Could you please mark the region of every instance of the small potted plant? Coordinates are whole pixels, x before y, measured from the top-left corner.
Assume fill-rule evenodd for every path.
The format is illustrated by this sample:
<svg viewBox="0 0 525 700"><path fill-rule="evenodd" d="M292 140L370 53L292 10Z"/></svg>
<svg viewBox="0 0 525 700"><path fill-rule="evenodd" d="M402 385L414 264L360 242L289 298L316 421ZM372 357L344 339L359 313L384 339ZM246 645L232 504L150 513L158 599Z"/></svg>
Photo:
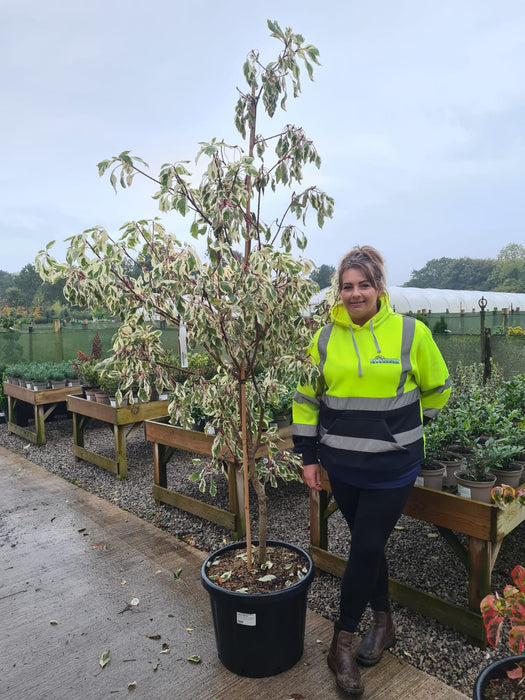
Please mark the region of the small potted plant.
<svg viewBox="0 0 525 700"><path fill-rule="evenodd" d="M87 361L79 366L79 370L81 374L84 384L84 391L87 400L95 400L95 391L99 386L99 372L91 362Z"/></svg>
<svg viewBox="0 0 525 700"><path fill-rule="evenodd" d="M50 363L49 368L48 375L48 379L50 382L52 388L57 388L65 386L67 380L65 368L62 363Z"/></svg>
<svg viewBox="0 0 525 700"><path fill-rule="evenodd" d="M497 478L496 484L507 484L514 487L518 487L522 482L522 476L525 465L522 461L517 461L521 457L523 448L519 443L520 439L519 431L511 430L500 438L492 441L489 445L492 449L494 461L493 467L493 471Z"/></svg>
<svg viewBox="0 0 525 700"><path fill-rule="evenodd" d="M455 478L458 485L458 494L463 497L487 503L490 503L491 495L491 490L496 482L496 476L491 470L497 461L499 454L498 450L493 449L493 440L489 439L485 444L474 442L474 450L472 454L467 456L463 468L455 472Z"/></svg>
<svg viewBox="0 0 525 700"><path fill-rule="evenodd" d="M34 367L32 371L32 375L33 389L36 391L44 390L48 388L49 385L48 380L48 373L45 365L39 364Z"/></svg>
<svg viewBox="0 0 525 700"><path fill-rule="evenodd" d="M508 646L513 655L495 661L482 671L475 682L473 700L484 700L488 698L519 698L518 691L525 683L525 567L517 564L511 572L513 584L506 585L501 596L497 593L485 596L481 602L480 607L488 643L494 647L498 646L504 625L508 620Z"/></svg>

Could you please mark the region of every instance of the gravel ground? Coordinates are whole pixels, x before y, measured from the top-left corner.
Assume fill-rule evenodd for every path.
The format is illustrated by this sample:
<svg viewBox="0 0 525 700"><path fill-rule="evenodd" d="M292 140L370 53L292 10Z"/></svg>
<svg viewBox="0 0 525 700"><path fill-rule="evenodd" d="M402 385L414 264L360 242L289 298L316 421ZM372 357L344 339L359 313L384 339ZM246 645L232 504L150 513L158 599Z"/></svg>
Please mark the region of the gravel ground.
<svg viewBox="0 0 525 700"><path fill-rule="evenodd" d="M145 441L141 430L128 439L128 479L118 482L114 475L86 462L76 462L72 455L72 422L63 414L46 422L46 446L38 447L8 432L5 424L0 425L0 444L52 472L138 516L202 550L209 551L229 540L229 532L213 524L169 506L157 506L152 496L153 473L151 444ZM391 652L470 697L475 678L488 661L509 654L504 645L496 651L490 648L487 652L469 644L462 635L399 605L393 604L399 642ZM389 542L387 553L391 576L458 604L466 605L466 572L432 526L403 516ZM269 537L294 543L307 549L309 545L309 506L307 489L302 483L288 483L269 490ZM188 478L194 469L191 453L177 452L169 462L167 486L226 508L228 495L225 478L217 481L217 496L202 495ZM494 590L501 590L510 580L509 574L514 565L525 562L525 522L504 540L492 577ZM325 573L314 580L309 593L308 604L311 609L331 620L338 614L339 579ZM113 435L109 426L93 421L85 431L85 447L113 457ZM349 535L340 515L336 513L330 518L329 531L330 550L343 555L349 550ZM370 619L366 612L359 633L363 633Z"/></svg>

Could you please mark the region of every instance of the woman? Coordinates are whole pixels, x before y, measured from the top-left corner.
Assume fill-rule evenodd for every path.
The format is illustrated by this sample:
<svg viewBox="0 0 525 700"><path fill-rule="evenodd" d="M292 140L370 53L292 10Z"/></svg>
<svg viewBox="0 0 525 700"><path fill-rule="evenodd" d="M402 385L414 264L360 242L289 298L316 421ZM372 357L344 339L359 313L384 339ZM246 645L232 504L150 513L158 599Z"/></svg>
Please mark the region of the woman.
<svg viewBox="0 0 525 700"><path fill-rule="evenodd" d="M394 645L396 640L388 595L388 573L385 552L386 543L404 507L419 471L424 452L423 422L435 416L445 404L451 391L447 368L428 328L417 320L392 312L385 289L383 257L370 246L357 246L340 260L336 276L339 300L331 311L332 322L317 331L309 348L309 354L321 371L317 386L300 385L294 398L293 417L294 450L302 455L305 482L312 489L321 490L321 464L327 470L334 499L351 529L351 549L341 585L340 612L328 657L328 664L335 674L338 686L350 695L362 695L363 688L357 663L367 666L377 664L384 650ZM353 655L353 637L368 602L373 610L373 622Z"/></svg>

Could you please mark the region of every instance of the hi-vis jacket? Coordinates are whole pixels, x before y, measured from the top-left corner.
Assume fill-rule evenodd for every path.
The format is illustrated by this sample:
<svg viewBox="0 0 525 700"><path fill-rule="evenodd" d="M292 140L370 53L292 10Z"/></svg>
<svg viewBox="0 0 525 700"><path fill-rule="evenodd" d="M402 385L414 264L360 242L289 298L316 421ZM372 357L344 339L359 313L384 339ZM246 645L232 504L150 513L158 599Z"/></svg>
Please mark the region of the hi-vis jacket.
<svg viewBox="0 0 525 700"><path fill-rule="evenodd" d="M383 292L379 312L363 326L354 325L341 301L332 308L332 322L321 328L314 336L308 352L322 373L317 386L300 385L295 394L293 408L293 430L294 450L302 454L303 464L322 463L328 473L348 483L367 488L379 488L405 485L415 478L424 453L423 418L433 418L445 404L450 394L450 382L447 368L428 328L421 321L392 312L387 294Z"/></svg>

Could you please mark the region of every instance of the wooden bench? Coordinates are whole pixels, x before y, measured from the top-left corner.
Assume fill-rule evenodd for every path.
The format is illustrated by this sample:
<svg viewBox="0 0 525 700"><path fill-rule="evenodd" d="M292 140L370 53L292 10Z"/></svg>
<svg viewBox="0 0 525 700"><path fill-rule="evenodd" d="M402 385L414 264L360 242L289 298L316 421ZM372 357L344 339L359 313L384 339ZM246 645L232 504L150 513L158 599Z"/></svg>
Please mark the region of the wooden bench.
<svg viewBox="0 0 525 700"><path fill-rule="evenodd" d="M156 502L170 505L203 518L230 530L232 538L238 540L246 535L246 527L244 505L243 474L232 459L225 458L225 469L228 480L228 510L205 503L201 500L186 495L167 488L167 464L176 449L210 457L214 436L197 431L184 429L170 424L168 417L157 420L148 420L144 422L146 439L153 443L154 481L153 492ZM278 429L278 433L282 440L282 450L290 449L292 445L291 426ZM264 446L256 454L257 458L265 456L267 452Z"/></svg>
<svg viewBox="0 0 525 700"><path fill-rule="evenodd" d="M45 444L45 421L53 412L60 403L65 403L68 396L82 393L81 386L68 386L52 389L40 390L36 391L10 383L3 382L3 391L8 400L8 430L40 446ZM35 429L31 430L18 424L16 413L16 406L19 401L33 406Z"/></svg>
<svg viewBox="0 0 525 700"><path fill-rule="evenodd" d="M76 460L83 460L96 465L115 474L119 480L127 478L127 466L126 439L136 431L146 419L158 417L166 414L170 400L153 401L118 407L87 400L77 396L68 396L67 401L67 406L73 417L73 453ZM95 419L112 425L114 437L114 459L84 448L84 430L89 419Z"/></svg>

